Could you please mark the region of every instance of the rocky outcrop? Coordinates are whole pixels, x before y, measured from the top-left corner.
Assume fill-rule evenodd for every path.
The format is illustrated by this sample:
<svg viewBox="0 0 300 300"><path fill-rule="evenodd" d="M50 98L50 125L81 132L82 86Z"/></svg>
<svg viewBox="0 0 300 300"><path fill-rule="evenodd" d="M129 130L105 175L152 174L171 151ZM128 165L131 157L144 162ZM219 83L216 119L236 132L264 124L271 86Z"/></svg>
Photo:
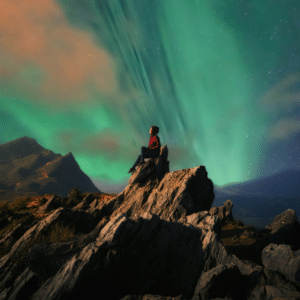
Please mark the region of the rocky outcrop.
<svg viewBox="0 0 300 300"><path fill-rule="evenodd" d="M169 165L167 159L168 151L167 146L161 147L161 154L158 158L149 160L148 162L140 167L134 172L129 181L129 185L125 188L123 192L118 195L110 205L111 219L121 212L125 213L129 216L143 212L148 212L155 214L168 221L178 220L186 215L189 215L196 212L210 209L214 198L213 185L211 180L207 178L207 173L205 167L201 166L194 168L181 170L173 172L169 172Z"/></svg>
<svg viewBox="0 0 300 300"><path fill-rule="evenodd" d="M290 245L294 249L300 249L300 228L298 220L295 211L291 209L289 209L274 218L273 222L272 222L266 226L265 230L267 233L263 238L258 241L253 245L254 251L262 252L263 249L268 245L272 243L275 244L283 244Z"/></svg>
<svg viewBox="0 0 300 300"><path fill-rule="evenodd" d="M220 220L222 225L224 225L225 224L227 220L231 221L233 220L232 209L233 205L232 201L228 200L226 201L225 201L223 206L217 207L213 207L209 210L209 214L218 216Z"/></svg>
<svg viewBox="0 0 300 300"><path fill-rule="evenodd" d="M291 246L282 244L278 245L272 243L263 249L262 256L262 260L264 265L270 270L274 271L279 272L284 275L287 279L293 283L298 286L300 285L300 250L296 251L291 251Z"/></svg>
<svg viewBox="0 0 300 300"><path fill-rule="evenodd" d="M165 174L169 172L169 161L167 160L168 154L168 149L166 145L160 148L160 154L158 158L146 158L143 160L147 163L141 165L139 164L136 168L137 171L134 172L130 178L129 183L131 185L138 182L142 182L145 179L153 179L153 177L158 179L159 181L163 178Z"/></svg>
<svg viewBox="0 0 300 300"><path fill-rule="evenodd" d="M0 259L0 300L27 299L33 300L42 299L52 300L65 299L111 299L134 300L158 299L197 300L207 299L211 300L233 300L300 299L299 271L300 272L298 248L279 243L284 239L278 239L278 223L285 235L290 234L299 223L292 212L286 212L276 218L268 227L274 229L270 232L270 239L266 240L262 252L263 266L247 260L242 260L227 252L220 237L222 225L232 218L233 203L229 200L225 202L223 207L211 208L214 197L213 185L207 174L204 166L171 172L167 168L167 147L164 146L161 153L166 155L150 160L133 174L129 184L122 193L113 198L98 202L92 194L88 194L81 203L75 206L55 195L40 206L38 213L43 213L47 216L37 223L30 214L20 226L7 233L0 241L0 247L5 244L8 249L6 254ZM47 235L55 225L74 227L74 235L69 239L57 242L32 242L41 235ZM15 258L22 253L26 253L25 262L19 272L19 276L15 278ZM3 212L0 216L0 223L12 222L18 216ZM267 243L276 236L278 244ZM155 164L160 164L160 171Z"/></svg>

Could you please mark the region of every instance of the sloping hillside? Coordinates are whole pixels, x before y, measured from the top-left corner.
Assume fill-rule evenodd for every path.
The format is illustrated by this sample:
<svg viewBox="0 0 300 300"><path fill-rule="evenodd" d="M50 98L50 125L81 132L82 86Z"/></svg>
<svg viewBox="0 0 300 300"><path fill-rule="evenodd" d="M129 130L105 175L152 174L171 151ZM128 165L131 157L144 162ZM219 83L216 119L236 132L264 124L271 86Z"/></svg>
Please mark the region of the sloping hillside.
<svg viewBox="0 0 300 300"><path fill-rule="evenodd" d="M82 192L100 192L95 186L88 176L82 171L71 152L64 156L55 153L42 147L33 139L27 137L23 137L13 141L0 145L0 197L0 201L5 198L6 199L11 196L26 195L35 196L48 193L51 194L55 193L65 198L72 188L76 187Z"/></svg>

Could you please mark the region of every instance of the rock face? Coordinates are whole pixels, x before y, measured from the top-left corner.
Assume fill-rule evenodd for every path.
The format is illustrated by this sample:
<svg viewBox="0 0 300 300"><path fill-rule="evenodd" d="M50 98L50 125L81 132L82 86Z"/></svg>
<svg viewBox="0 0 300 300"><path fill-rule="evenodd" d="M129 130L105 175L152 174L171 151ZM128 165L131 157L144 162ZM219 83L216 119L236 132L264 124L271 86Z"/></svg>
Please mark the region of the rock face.
<svg viewBox="0 0 300 300"><path fill-rule="evenodd" d="M228 200L226 201L225 201L223 206L218 207L214 207L209 210L209 213L212 215L217 215L221 221L222 226L223 225L225 224L227 220L231 221L233 220L232 209L233 205L232 201Z"/></svg>
<svg viewBox="0 0 300 300"><path fill-rule="evenodd" d="M46 149L39 145L35 139L23 137L13 141L0 145L0 201L6 201L8 196L13 192L15 197L24 195L33 196L56 193L62 197L66 197L70 189L76 187L82 192L97 192L101 193L86 174L82 172L79 166L71 152L63 156Z"/></svg>
<svg viewBox="0 0 300 300"><path fill-rule="evenodd" d="M115 199L115 203L111 217L117 216L120 212L125 213L129 216L136 214L140 214L141 211L155 214L168 221L178 220L186 215L189 215L198 211L209 210L212 204L214 198L213 185L211 180L207 178L207 173L204 166L172 172L169 172L169 163L167 160L168 152L167 145L161 148L161 155L155 159L151 159L135 171L132 175L129 181L129 185Z"/></svg>
<svg viewBox="0 0 300 300"><path fill-rule="evenodd" d="M158 158L147 158L143 160L147 163L142 165L138 165L136 168L137 171L133 173L131 177L130 176L129 184L133 184L137 182L140 182L147 178L153 177L153 176L158 178L160 181L164 176L165 174L169 172L169 161L167 160L168 154L168 149L166 145L160 148L160 154Z"/></svg>
<svg viewBox="0 0 300 300"><path fill-rule="evenodd" d="M296 214L294 210L289 209L274 218L273 222L272 222L266 226L266 232L269 232L262 239L257 242L254 246L255 251L261 252L266 246L272 243L275 244L283 244L290 245L294 249L300 249L300 228L298 220Z"/></svg>
<svg viewBox="0 0 300 300"><path fill-rule="evenodd" d="M100 299L145 300L149 299L203 300L231 300L300 299L299 265L299 250L296 243L291 246L282 243L287 235L291 236L299 224L293 213L288 211L277 217L268 227L273 229L261 245L263 266L241 259L227 252L220 237L222 226L227 220L232 218L233 203L228 199L222 207L211 208L214 197L213 185L207 174L204 166L172 172L168 172L167 147L163 146L159 158L149 160L133 174L126 189L114 198L99 202L89 193L79 205L65 207L63 199L55 195L40 206L39 212L48 215L37 223L31 214L27 214L24 222L0 238L0 248L5 244L8 249L7 254L0 259L0 299L4 300L25 299L36 300ZM38 242L32 245L25 251L31 241L43 234L47 234L54 225L74 227L74 236L68 240L57 242ZM25 263L19 271L19 276L15 276L15 256L26 252ZM0 216L0 226L22 216L2 212ZM270 243L275 236L277 244ZM286 234L282 235L277 233L280 229Z"/></svg>

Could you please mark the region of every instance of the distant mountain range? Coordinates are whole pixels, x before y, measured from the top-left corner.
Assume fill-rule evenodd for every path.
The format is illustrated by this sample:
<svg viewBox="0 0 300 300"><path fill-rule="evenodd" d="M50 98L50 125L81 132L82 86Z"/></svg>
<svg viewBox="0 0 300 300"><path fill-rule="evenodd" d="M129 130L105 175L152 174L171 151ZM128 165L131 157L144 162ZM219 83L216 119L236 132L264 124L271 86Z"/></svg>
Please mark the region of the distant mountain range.
<svg viewBox="0 0 300 300"><path fill-rule="evenodd" d="M261 195L275 197L280 196L289 197L287 198L299 197L300 187L300 169L289 169L287 170L278 172L272 175L268 176L261 177L253 180L225 185L221 187L217 187L217 190L221 193L230 193L246 195Z"/></svg>
<svg viewBox="0 0 300 300"><path fill-rule="evenodd" d="M273 175L263 177L245 182L230 184L221 187L214 185L215 199L212 206L216 206L223 205L224 201L230 199L233 203L233 215L234 219L240 219L247 225L253 225L257 227L262 228L272 221L275 216L283 212L287 209L294 209L300 222L300 169L289 169L287 170L278 172Z"/></svg>
<svg viewBox="0 0 300 300"><path fill-rule="evenodd" d="M77 187L82 193L87 192L102 192L98 190L91 180L80 168L71 152L63 156L46 149L39 145L34 138L23 137L0 145L0 202L9 201L8 198L13 200L17 196L27 195L34 196L54 193L62 197L66 197L72 188Z"/></svg>

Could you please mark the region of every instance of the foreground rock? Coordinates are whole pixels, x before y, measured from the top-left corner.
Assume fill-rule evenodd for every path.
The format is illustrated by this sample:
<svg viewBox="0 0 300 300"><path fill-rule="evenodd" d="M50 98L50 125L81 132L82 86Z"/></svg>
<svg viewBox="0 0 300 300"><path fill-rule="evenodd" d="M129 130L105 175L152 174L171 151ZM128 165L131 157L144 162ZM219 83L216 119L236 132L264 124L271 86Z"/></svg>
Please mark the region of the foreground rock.
<svg viewBox="0 0 300 300"><path fill-rule="evenodd" d="M233 203L229 200L221 207L211 208L214 197L213 185L207 174L204 166L172 172L168 172L167 147L163 146L160 157L150 160L133 174L129 184L122 193L109 200L99 202L89 193L78 206L72 206L71 198L67 202L69 207L64 206L65 201L55 195L40 207L39 212L48 216L40 222L34 221L32 215L28 214L24 222L0 239L0 247L5 244L10 251L0 259L0 299L32 299L112 299L135 300L158 299L194 300L211 299L235 300L248 299L300 299L299 266L297 243L291 246L280 242L290 242L285 239L286 234L293 237L299 225L292 212L287 211L276 217L268 228L275 228L263 242L262 256L263 266L246 260L241 260L227 252L220 238L222 225L232 218ZM58 224L74 228L74 236L68 240L53 243L47 242L30 243L40 236L48 234L53 226ZM16 278L15 257L26 252L25 263L19 271L20 275ZM2 213L0 217L0 223L5 224L21 216ZM281 239L278 230L285 232ZM277 244L269 243L276 238Z"/></svg>
<svg viewBox="0 0 300 300"><path fill-rule="evenodd" d="M110 207L111 215L111 219L121 212L125 213L129 216L143 212L150 212L159 216L163 219L170 221L176 221L185 216L196 212L210 209L214 198L213 185L212 181L207 178L207 173L204 166L189 169L185 169L173 172L169 172L169 162L167 161L168 151L167 146L161 148L161 155L157 158L148 161L134 172L129 181L129 184L109 205L103 204L103 207Z"/></svg>

